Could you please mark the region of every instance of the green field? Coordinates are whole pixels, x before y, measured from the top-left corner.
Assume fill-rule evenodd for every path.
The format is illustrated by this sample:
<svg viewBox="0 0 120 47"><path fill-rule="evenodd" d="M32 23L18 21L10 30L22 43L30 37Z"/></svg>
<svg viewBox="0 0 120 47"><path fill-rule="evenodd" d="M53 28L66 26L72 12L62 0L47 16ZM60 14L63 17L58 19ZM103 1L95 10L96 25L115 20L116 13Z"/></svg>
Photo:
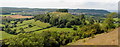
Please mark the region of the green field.
<svg viewBox="0 0 120 47"><path fill-rule="evenodd" d="M0 24L0 27L2 27L6 25Z"/></svg>
<svg viewBox="0 0 120 47"><path fill-rule="evenodd" d="M16 26L17 24L17 27L10 28L11 30L15 30L16 28L16 32L20 32L20 28L23 28L25 32L33 31L36 30L48 27L49 25L50 27L50 24L39 21L34 21L34 19L30 20L26 20L22 22L23 23L17 22ZM7 33L3 31L0 31L0 40L5 39L3 38L7 38L13 36L14 36L14 35ZM11 21L9 24L9 26L14 26L11 24L15 22L15 21ZM2 27L6 25L0 24L0 27ZM32 27L28 27L28 25L35 25Z"/></svg>
<svg viewBox="0 0 120 47"><path fill-rule="evenodd" d="M18 22L17 21L17 26L19 26L27 24L27 25L35 22L33 18L32 20L24 20L22 23Z"/></svg>
<svg viewBox="0 0 120 47"><path fill-rule="evenodd" d="M12 16L10 15L0 15L1 16Z"/></svg>
<svg viewBox="0 0 120 47"><path fill-rule="evenodd" d="M60 32L62 31L65 32L63 31L68 32L74 32L76 31L72 29L74 28L62 28L50 27L52 28L45 29L38 31L33 32L36 33L41 33L43 31L55 31Z"/></svg>
<svg viewBox="0 0 120 47"><path fill-rule="evenodd" d="M17 22L16 26L17 24L17 27L10 28L13 30L18 30L15 32L20 32L20 29L23 28L25 32L33 31L37 30L48 27L48 26L52 26L48 23L45 23L40 21L36 21L34 19L30 20L26 20L22 22L23 23ZM30 24L32 27L29 27ZM12 22L13 22L13 21L12 20Z"/></svg>
<svg viewBox="0 0 120 47"><path fill-rule="evenodd" d="M118 18L112 18L116 21L119 21L120 19Z"/></svg>
<svg viewBox="0 0 120 47"><path fill-rule="evenodd" d="M9 34L3 31L0 31L0 40L5 39L3 38L8 38L16 35Z"/></svg>

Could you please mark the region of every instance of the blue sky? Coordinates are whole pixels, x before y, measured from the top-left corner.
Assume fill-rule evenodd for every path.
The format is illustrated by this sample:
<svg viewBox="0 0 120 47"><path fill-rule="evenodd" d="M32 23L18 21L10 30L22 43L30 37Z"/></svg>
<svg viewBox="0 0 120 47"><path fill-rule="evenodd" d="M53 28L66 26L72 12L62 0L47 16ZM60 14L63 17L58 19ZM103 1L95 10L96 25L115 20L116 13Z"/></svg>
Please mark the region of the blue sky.
<svg viewBox="0 0 120 47"><path fill-rule="evenodd" d="M118 8L118 4L119 0L0 0L0 7L23 7L36 8L67 8L78 9L76 8L85 9L99 9L112 10L117 10Z"/></svg>

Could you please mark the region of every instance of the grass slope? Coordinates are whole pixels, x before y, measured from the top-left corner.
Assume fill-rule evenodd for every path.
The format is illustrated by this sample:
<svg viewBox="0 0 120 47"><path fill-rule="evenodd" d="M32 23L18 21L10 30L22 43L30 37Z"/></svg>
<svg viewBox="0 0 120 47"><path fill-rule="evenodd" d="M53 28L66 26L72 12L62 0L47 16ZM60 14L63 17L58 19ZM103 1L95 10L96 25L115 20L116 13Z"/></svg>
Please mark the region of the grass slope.
<svg viewBox="0 0 120 47"><path fill-rule="evenodd" d="M2 39L14 36L16 35L9 34L3 31L0 31L0 40L2 40Z"/></svg>
<svg viewBox="0 0 120 47"><path fill-rule="evenodd" d="M72 29L74 28L60 28L52 27L50 28L38 31L33 32L36 33L41 33L43 31L55 31L59 32L64 31L62 32L66 31L70 32L74 32L76 31Z"/></svg>

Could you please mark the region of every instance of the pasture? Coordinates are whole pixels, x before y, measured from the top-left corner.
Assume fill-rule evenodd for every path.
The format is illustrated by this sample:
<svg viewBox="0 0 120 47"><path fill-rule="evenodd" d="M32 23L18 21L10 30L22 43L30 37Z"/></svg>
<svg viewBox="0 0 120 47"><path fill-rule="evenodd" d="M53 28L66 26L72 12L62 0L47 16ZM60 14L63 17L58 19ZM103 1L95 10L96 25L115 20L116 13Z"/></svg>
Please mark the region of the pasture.
<svg viewBox="0 0 120 47"><path fill-rule="evenodd" d="M11 34L10 34L3 31L0 31L0 40L7 38L14 36L16 36Z"/></svg>
<svg viewBox="0 0 120 47"><path fill-rule="evenodd" d="M10 29L13 30L17 30L15 31L20 32L21 28L26 32L34 31L37 30L45 28L52 25L48 24L50 23L45 23L40 21L36 21L33 19L29 20L24 20L22 23L18 22L17 22L16 26L18 27L14 27Z"/></svg>
<svg viewBox="0 0 120 47"><path fill-rule="evenodd" d="M74 28L60 28L52 27L50 28L37 31L33 32L36 33L40 33L44 31L53 31L62 32L60 31L65 32L63 31L68 32L74 32L76 31L72 29Z"/></svg>

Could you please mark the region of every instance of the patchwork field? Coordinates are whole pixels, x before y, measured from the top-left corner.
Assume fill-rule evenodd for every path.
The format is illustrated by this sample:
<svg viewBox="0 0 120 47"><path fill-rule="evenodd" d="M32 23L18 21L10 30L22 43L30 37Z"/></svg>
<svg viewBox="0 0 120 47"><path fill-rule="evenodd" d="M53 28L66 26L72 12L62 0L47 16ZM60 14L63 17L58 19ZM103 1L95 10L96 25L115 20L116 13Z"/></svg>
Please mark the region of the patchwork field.
<svg viewBox="0 0 120 47"><path fill-rule="evenodd" d="M50 24L39 21L35 21L34 19L30 20L26 20L21 23L19 22L17 22L16 26L18 26L10 29L15 30L18 32L20 32L21 28L22 29L26 32L28 32L37 30L45 28L52 25L50 25Z"/></svg>
<svg viewBox="0 0 120 47"><path fill-rule="evenodd" d="M25 20L21 23L19 22L17 22L16 27L10 28L13 32L14 30L16 34L17 33L21 32L21 28L22 29L24 29L22 31L29 32L42 29L52 25L48 24L50 23L45 23L40 21L36 21L33 19L29 20ZM14 36L16 35L12 35L4 31L0 31L0 40L4 39L5 38L12 37L10 36ZM12 24L16 22L15 21L11 21L9 24L9 26L12 26L10 27L15 26ZM6 25L0 24L0 27L4 27ZM31 26L30 27L30 25L31 25Z"/></svg>

